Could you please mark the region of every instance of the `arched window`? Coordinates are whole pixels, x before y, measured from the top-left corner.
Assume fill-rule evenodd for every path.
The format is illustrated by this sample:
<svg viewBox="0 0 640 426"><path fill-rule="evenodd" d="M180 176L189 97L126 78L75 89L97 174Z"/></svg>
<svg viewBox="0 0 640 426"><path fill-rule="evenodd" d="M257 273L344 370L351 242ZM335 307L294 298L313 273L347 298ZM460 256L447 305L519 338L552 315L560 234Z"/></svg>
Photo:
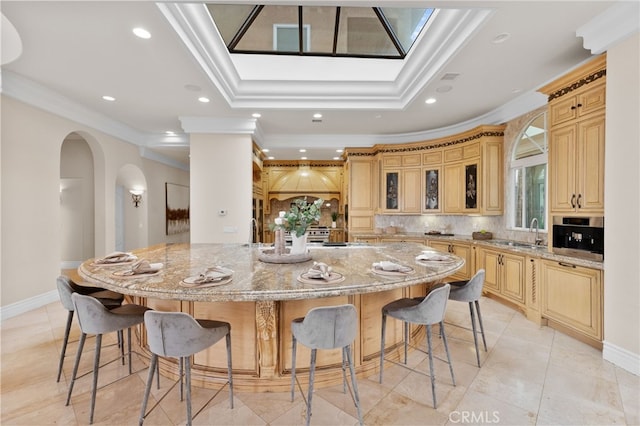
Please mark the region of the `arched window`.
<svg viewBox="0 0 640 426"><path fill-rule="evenodd" d="M514 146L510 163L512 184L514 195L514 200L512 223L514 228L524 228L528 229L533 218L538 218L539 229L546 229L547 205L546 207L548 150L547 148L546 113L542 113L531 120L520 135Z"/></svg>

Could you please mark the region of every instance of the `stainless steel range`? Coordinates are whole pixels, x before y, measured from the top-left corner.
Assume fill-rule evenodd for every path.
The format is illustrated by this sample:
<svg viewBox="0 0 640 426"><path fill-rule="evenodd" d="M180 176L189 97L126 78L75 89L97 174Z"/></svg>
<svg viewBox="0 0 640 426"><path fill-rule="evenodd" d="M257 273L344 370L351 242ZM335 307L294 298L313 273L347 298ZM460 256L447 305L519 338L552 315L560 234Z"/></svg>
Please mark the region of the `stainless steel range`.
<svg viewBox="0 0 640 426"><path fill-rule="evenodd" d="M307 242L312 243L322 243L329 242L330 231L328 227L318 226L314 227L309 227L307 231L308 235ZM290 231L285 231L285 241L287 244L291 244L291 238Z"/></svg>

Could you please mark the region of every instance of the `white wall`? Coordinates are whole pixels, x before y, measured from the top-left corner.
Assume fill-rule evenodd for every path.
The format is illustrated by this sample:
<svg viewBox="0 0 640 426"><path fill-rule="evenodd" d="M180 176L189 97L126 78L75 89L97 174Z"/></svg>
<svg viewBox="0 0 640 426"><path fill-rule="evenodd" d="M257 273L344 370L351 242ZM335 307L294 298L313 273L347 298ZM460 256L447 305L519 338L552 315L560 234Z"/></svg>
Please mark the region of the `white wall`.
<svg viewBox="0 0 640 426"><path fill-rule="evenodd" d="M249 241L252 195L252 141L250 135L230 135L192 134L190 140L190 160L191 182L190 186L191 214L191 243L243 243ZM220 210L225 210L227 215L219 215Z"/></svg>
<svg viewBox="0 0 640 426"><path fill-rule="evenodd" d="M635 35L610 49L607 54L607 88L605 173L605 253L604 304L604 340L603 357L635 373L640 375L640 143L640 66L640 34Z"/></svg>
<svg viewBox="0 0 640 426"><path fill-rule="evenodd" d="M148 181L144 199L151 204L164 206L164 181L187 184L190 174L156 162L143 160L140 156L138 147L90 128L30 106L3 95L1 99L1 190L1 230L0 303L2 307L34 298L55 290L55 279L60 273L61 250L60 211L60 159L62 142L72 131L80 134L90 145L94 161L95 223L95 255L100 256L113 250L115 246L115 190L117 173L123 165L130 163L141 169ZM148 241L155 243L164 242L164 208L154 211L149 208L145 219L148 223ZM160 215L152 221L148 220L151 215Z"/></svg>

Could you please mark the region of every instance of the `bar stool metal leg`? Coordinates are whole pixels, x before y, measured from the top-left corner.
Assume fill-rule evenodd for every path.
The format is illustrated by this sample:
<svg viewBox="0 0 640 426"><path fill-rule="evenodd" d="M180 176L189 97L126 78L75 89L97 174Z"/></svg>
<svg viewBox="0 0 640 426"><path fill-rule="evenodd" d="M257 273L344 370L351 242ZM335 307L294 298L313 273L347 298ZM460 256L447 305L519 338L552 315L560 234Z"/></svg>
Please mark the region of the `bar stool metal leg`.
<svg viewBox="0 0 640 426"><path fill-rule="evenodd" d="M480 325L481 333L482 338L485 352L487 351L487 346L486 342L484 329L480 309L480 305L478 300L475 301L475 306L479 324Z"/></svg>
<svg viewBox="0 0 640 426"><path fill-rule="evenodd" d="M66 321L65 332L61 352L58 369L56 382L60 381L61 374L63 367L64 360L70 332L72 321L74 315L74 311L68 311L67 322Z"/></svg>

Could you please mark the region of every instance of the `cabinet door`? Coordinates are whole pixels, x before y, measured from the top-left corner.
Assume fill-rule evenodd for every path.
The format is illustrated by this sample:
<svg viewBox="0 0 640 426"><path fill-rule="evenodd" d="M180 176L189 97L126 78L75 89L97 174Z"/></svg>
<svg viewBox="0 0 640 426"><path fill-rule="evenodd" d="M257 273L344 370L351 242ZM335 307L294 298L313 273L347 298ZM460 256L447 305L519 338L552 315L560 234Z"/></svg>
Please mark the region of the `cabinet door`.
<svg viewBox="0 0 640 426"><path fill-rule="evenodd" d="M441 176L441 167L425 167L422 174L424 177L423 186L424 190L423 195L423 213L437 213L442 211L442 207L441 184L440 180Z"/></svg>
<svg viewBox="0 0 640 426"><path fill-rule="evenodd" d="M541 263L542 299L542 315L559 323L600 341L602 340L602 294L601 271L558 262L544 261Z"/></svg>
<svg viewBox="0 0 640 426"><path fill-rule="evenodd" d="M549 164L549 186L550 206L551 212L573 212L575 209L577 196L576 191L576 171L575 171L577 159L575 158L576 146L576 125L569 125L552 131L550 135Z"/></svg>
<svg viewBox="0 0 640 426"><path fill-rule="evenodd" d="M405 213L421 213L421 186L422 181L421 176L421 171L420 167L415 169L407 169L402 171L402 189L401 210Z"/></svg>
<svg viewBox="0 0 640 426"><path fill-rule="evenodd" d="M483 175L484 176L481 189L482 195L482 212L485 214L503 214L503 167L502 142L497 142L491 141L485 143L482 163Z"/></svg>
<svg viewBox="0 0 640 426"><path fill-rule="evenodd" d="M478 251L478 256L477 261L478 265L478 269L485 269L485 275L484 290L496 294L500 295L500 271L499 266L500 253L490 250L480 248Z"/></svg>
<svg viewBox="0 0 640 426"><path fill-rule="evenodd" d="M501 260L502 277L501 288L502 294L516 302L524 305L525 299L525 293L524 289L525 279L525 260L523 256L504 253L503 252Z"/></svg>
<svg viewBox="0 0 640 426"><path fill-rule="evenodd" d="M575 96L566 96L565 96L553 101L549 104L549 123L551 127L576 119L578 115L578 111L576 107L577 102L578 102Z"/></svg>
<svg viewBox="0 0 640 426"><path fill-rule="evenodd" d="M463 211L464 203L464 168L462 164L458 164L454 165L444 165L444 178L442 184L444 213L459 213Z"/></svg>
<svg viewBox="0 0 640 426"><path fill-rule="evenodd" d="M400 196L399 198L400 190L400 170L389 171L385 170L383 173L383 186L384 190L383 194L382 207L383 211L392 213L400 211Z"/></svg>
<svg viewBox="0 0 640 426"><path fill-rule="evenodd" d="M578 193L576 204L578 211L591 212L604 212L604 175L605 137L605 115L600 115L595 117L584 120L578 124L578 130L577 183Z"/></svg>
<svg viewBox="0 0 640 426"><path fill-rule="evenodd" d="M581 117L600 110L604 110L606 103L606 86L603 80L602 83L595 85L587 90L585 90L577 96L577 101L580 106L578 109L578 115ZM590 84L585 87L591 86Z"/></svg>
<svg viewBox="0 0 640 426"><path fill-rule="evenodd" d="M469 280L475 273L475 252L470 245L464 244L454 243L450 246L452 246L452 253L466 260L463 266L455 275L458 279L465 280Z"/></svg>

